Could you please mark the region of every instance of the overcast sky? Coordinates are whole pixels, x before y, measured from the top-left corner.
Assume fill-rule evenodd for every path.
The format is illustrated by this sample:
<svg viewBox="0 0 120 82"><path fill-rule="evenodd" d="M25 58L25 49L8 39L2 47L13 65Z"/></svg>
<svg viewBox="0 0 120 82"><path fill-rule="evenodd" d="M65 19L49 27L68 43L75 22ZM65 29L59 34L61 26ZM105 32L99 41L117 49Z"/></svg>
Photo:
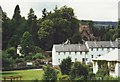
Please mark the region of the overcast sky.
<svg viewBox="0 0 120 82"><path fill-rule="evenodd" d="M42 14L42 12L41 12L43 8L45 8L49 11L54 9L57 4L58 8L63 6L66 5L69 7L72 7L74 10L75 15L78 19L83 20L81 19L85 20L89 20L102 21L117 21L118 19L118 1L120 0L0 0L0 4L4 12L6 12L9 18L10 16L10 19L13 15L15 7L18 3L19 7L20 5L21 15L26 17L27 19L27 15L28 13L30 8L34 8L33 9L38 18L40 18Z"/></svg>

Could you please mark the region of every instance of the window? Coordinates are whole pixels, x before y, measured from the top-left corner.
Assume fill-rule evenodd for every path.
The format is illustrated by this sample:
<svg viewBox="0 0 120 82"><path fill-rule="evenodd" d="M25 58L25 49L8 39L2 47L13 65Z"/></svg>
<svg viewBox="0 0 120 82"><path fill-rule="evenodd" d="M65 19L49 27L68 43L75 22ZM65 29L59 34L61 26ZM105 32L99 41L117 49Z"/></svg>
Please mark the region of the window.
<svg viewBox="0 0 120 82"><path fill-rule="evenodd" d="M114 46L113 49L115 49Z"/></svg>
<svg viewBox="0 0 120 82"><path fill-rule="evenodd" d="M60 55L60 52L58 52L58 55Z"/></svg>
<svg viewBox="0 0 120 82"><path fill-rule="evenodd" d="M91 55L91 58L93 58L93 55Z"/></svg>
<svg viewBox="0 0 120 82"><path fill-rule="evenodd" d="M91 51L93 51L93 48L91 48Z"/></svg>
<svg viewBox="0 0 120 82"><path fill-rule="evenodd" d="M77 61L77 58L75 58L75 61Z"/></svg>
<svg viewBox="0 0 120 82"><path fill-rule="evenodd" d="M75 56L77 53L78 52L75 52Z"/></svg>
<svg viewBox="0 0 120 82"><path fill-rule="evenodd" d="M102 56L100 55L99 53L98 57Z"/></svg>
<svg viewBox="0 0 120 82"><path fill-rule="evenodd" d="M103 50L104 50L103 46L102 49Z"/></svg>
<svg viewBox="0 0 120 82"><path fill-rule="evenodd" d="M84 62L85 64L88 59L87 58L83 58L82 60L83 64Z"/></svg>
<svg viewBox="0 0 120 82"><path fill-rule="evenodd" d="M69 52L69 55L71 55L71 52Z"/></svg>
<svg viewBox="0 0 120 82"><path fill-rule="evenodd" d="M109 68L111 72L115 72L115 68L116 62L109 62Z"/></svg>
<svg viewBox="0 0 120 82"><path fill-rule="evenodd" d="M60 59L58 59L59 64L60 63Z"/></svg>
<svg viewBox="0 0 120 82"><path fill-rule="evenodd" d="M98 47L97 50L98 52Z"/></svg>
<svg viewBox="0 0 120 82"><path fill-rule="evenodd" d="M82 51L80 51L80 54L82 54Z"/></svg>
<svg viewBox="0 0 120 82"><path fill-rule="evenodd" d="M108 53L110 50L110 48L107 48Z"/></svg>

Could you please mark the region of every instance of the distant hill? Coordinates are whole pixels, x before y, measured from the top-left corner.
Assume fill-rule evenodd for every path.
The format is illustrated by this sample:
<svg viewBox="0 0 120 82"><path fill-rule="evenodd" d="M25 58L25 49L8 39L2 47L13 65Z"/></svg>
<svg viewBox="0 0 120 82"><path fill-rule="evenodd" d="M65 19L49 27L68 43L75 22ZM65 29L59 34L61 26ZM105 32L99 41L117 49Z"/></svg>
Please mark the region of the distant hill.
<svg viewBox="0 0 120 82"><path fill-rule="evenodd" d="M94 27L98 27L96 28L102 27L106 27L107 29L108 26L113 27L117 27L117 24L118 22L104 21L93 21L94 23Z"/></svg>

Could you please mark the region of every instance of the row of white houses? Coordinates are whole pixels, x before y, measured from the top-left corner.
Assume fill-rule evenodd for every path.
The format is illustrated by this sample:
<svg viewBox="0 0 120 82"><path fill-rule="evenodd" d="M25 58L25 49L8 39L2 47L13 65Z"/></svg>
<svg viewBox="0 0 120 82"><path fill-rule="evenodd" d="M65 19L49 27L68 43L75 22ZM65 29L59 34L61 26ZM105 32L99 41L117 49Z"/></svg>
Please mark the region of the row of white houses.
<svg viewBox="0 0 120 82"><path fill-rule="evenodd" d="M84 62L87 64L87 63L91 63L94 58L97 58L115 49L117 49L118 46L117 43L118 45L117 41L86 41L85 44L57 44L53 45L52 52L52 65L55 66L60 64L62 60L68 57L71 57L72 61L73 62L77 61Z"/></svg>
<svg viewBox="0 0 120 82"><path fill-rule="evenodd" d="M70 57L72 61L73 62L77 61L82 62L86 64L95 62L97 63L95 59L97 59L104 56L106 54L110 53L110 52L115 50L118 49L118 41L87 41L83 44L57 44L53 45L52 52L52 64L53 66L57 66L60 65L61 61L62 63L62 60L68 57ZM98 70L97 67L98 69L97 65L93 64L96 66L93 67L93 71L95 74ZM120 75L120 73L116 73L119 75ZM116 76L118 75L114 75L112 76Z"/></svg>

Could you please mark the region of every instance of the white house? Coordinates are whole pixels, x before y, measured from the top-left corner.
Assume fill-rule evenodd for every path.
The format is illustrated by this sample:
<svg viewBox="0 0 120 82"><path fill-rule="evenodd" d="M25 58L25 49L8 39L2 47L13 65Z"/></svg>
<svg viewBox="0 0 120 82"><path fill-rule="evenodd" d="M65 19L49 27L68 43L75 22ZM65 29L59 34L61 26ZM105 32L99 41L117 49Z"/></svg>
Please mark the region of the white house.
<svg viewBox="0 0 120 82"><path fill-rule="evenodd" d="M79 61L84 62L88 59L86 59L86 55L87 55L89 50L87 49L86 45L82 44L60 44L56 45L53 45L52 54L52 65L55 66L59 65L63 59L68 58L66 57L70 57L72 61L72 62Z"/></svg>
<svg viewBox="0 0 120 82"><path fill-rule="evenodd" d="M52 65L55 66L59 65L63 59L68 58L66 57L71 57L72 61L73 62L78 61L83 62L87 64L87 63L91 63L94 58L97 58L117 48L118 45L116 44L119 42L115 41L87 41L83 44L69 44L71 43L65 44L57 44L53 45L52 52Z"/></svg>
<svg viewBox="0 0 120 82"><path fill-rule="evenodd" d="M19 44L17 47L17 54L20 56L24 55L20 53L22 52L20 52L22 48Z"/></svg>
<svg viewBox="0 0 120 82"><path fill-rule="evenodd" d="M98 65L98 60L101 61L106 61L107 63L107 65L110 70L109 69L109 74L114 77L116 77L120 76L120 52L119 54L120 50L120 49L116 49L102 56L97 58L98 59L93 59L93 73L95 73L95 75L100 67L99 63Z"/></svg>
<svg viewBox="0 0 120 82"><path fill-rule="evenodd" d="M115 49L117 49L118 45L118 42L116 41L86 41L85 43L87 47L89 50L87 57L88 59L87 63L92 62L92 60L101 56Z"/></svg>

